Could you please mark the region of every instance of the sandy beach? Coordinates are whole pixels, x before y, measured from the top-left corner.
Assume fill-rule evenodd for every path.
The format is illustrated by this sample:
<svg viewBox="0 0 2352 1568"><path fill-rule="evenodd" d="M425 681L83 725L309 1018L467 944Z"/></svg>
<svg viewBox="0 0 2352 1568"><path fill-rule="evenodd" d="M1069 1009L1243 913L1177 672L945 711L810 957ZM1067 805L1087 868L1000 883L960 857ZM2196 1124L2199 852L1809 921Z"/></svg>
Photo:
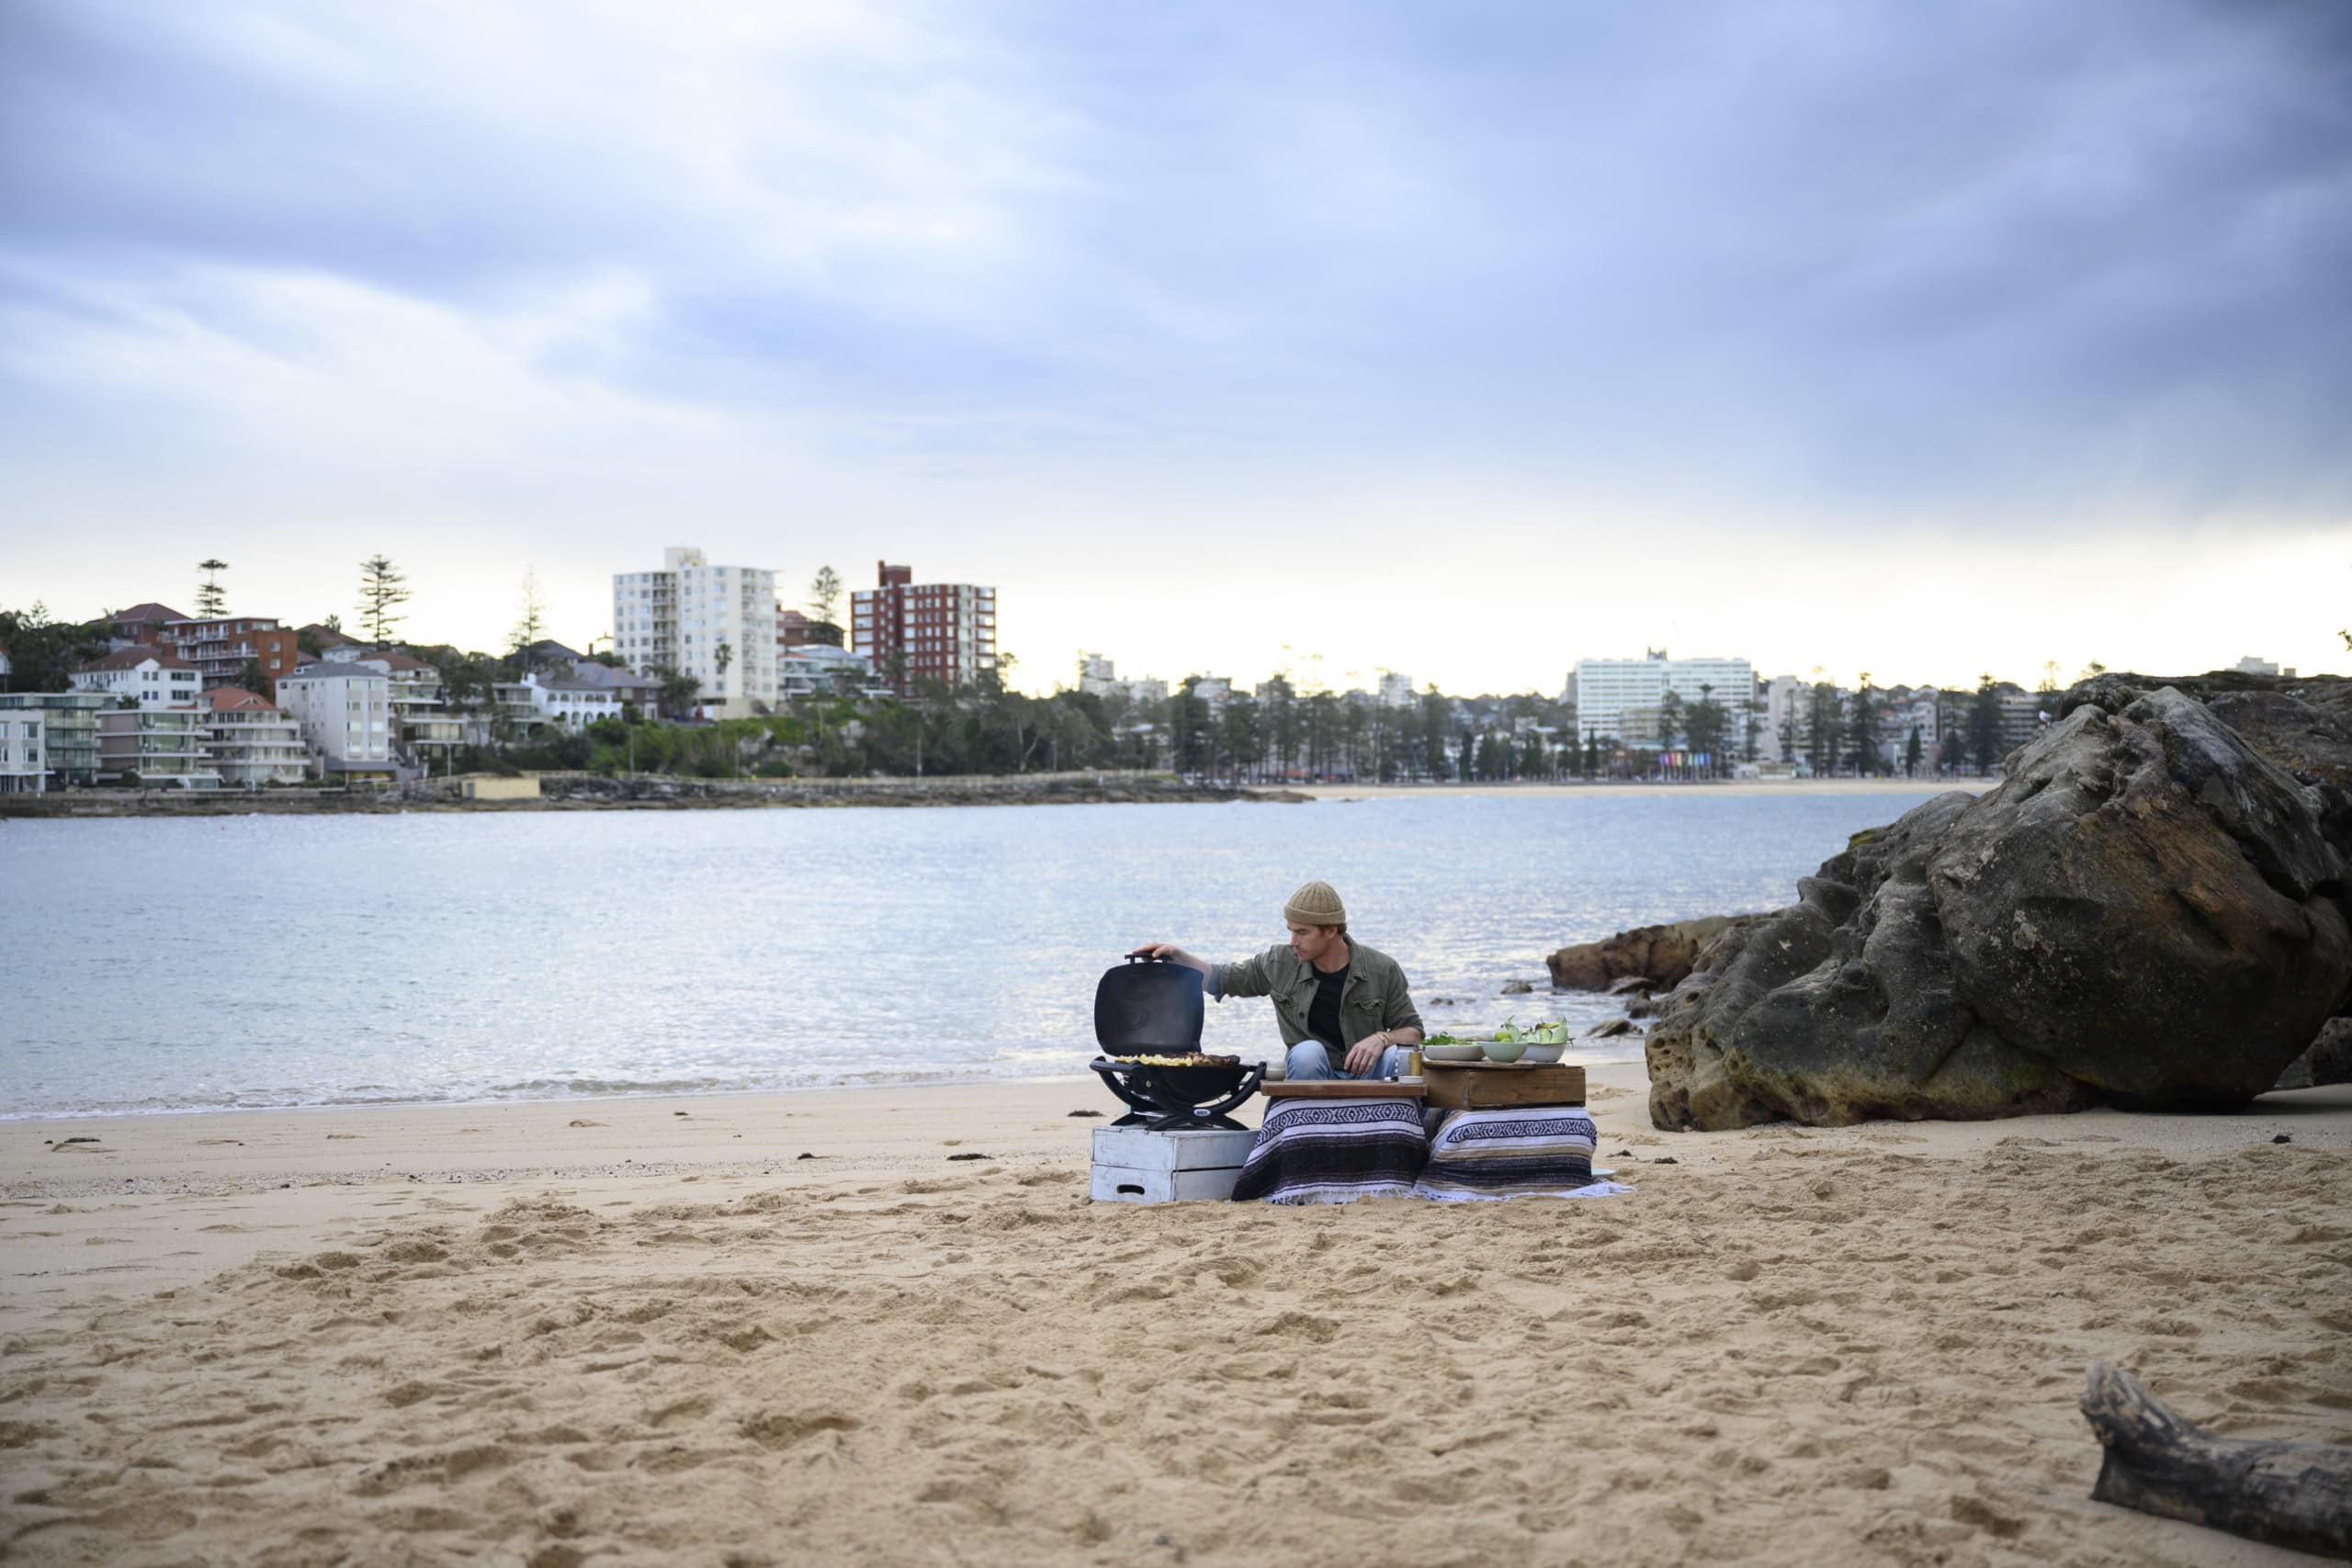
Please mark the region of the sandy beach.
<svg viewBox="0 0 2352 1568"><path fill-rule="evenodd" d="M1086 1136L1110 1100L1091 1079L783 1095L21 1122L0 1124L0 1558L29 1563L2288 1563L2310 1559L2086 1501L2099 1453L2075 1405L2091 1359L2129 1366L2185 1414L2228 1434L2352 1443L2352 1089L2268 1095L2245 1112L1664 1135L1647 1126L1637 1064L1596 1071L1592 1104L1628 1197L1456 1206L1379 1201L1343 1208L1090 1204Z"/></svg>
<svg viewBox="0 0 2352 1568"><path fill-rule="evenodd" d="M1437 798L1451 796L1501 797L1656 797L1685 793L1713 796L1867 795L1916 795L1924 798L1956 789L1978 795L1997 785L1998 779L1967 778L1955 780L1826 778L1814 779L1725 780L1681 783L1636 782L1404 784L1299 784L1285 787L1314 799Z"/></svg>

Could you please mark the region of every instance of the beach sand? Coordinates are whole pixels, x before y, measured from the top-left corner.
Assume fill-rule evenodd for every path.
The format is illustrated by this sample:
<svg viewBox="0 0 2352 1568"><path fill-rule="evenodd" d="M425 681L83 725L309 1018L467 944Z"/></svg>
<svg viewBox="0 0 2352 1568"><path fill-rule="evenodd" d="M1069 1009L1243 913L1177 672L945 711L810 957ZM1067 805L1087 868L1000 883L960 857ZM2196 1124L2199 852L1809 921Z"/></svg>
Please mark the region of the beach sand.
<svg viewBox="0 0 2352 1568"><path fill-rule="evenodd" d="M1317 799L1352 800L1385 798L1504 797L1655 797L1682 793L1711 796L1871 795L1910 795L1925 799L1953 790L1980 795L1997 785L1998 779L1964 778L1957 780L1827 778L1727 780L1670 784L1623 782L1548 784L1528 783L1415 784L1299 784L1281 786Z"/></svg>
<svg viewBox="0 0 2352 1568"><path fill-rule="evenodd" d="M2245 1112L1665 1135L1647 1127L1638 1064L1595 1071L1602 1156L1639 1190L1623 1198L1456 1206L1091 1205L1086 1198L1087 1110L1113 1109L1093 1080L739 1097L0 1123L0 1559L32 1563L1388 1564L1918 1563L2261 1564L2311 1560L2087 1501L2100 1453L2075 1406L2089 1359L2122 1363L2188 1416L2229 1434L2352 1443L2352 1089L2269 1096Z"/></svg>

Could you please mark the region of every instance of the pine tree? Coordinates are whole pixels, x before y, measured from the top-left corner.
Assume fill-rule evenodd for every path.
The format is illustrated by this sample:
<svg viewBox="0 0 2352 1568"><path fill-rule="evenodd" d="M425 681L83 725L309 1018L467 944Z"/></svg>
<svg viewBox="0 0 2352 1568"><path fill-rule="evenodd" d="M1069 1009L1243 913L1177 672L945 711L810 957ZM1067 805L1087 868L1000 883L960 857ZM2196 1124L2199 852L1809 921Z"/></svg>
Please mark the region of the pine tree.
<svg viewBox="0 0 2352 1568"><path fill-rule="evenodd" d="M1879 772L1881 760L1877 745L1878 710L1871 684L1871 671L1861 671L1858 689L1851 702L1849 718L1849 739L1851 757L1857 776L1866 776Z"/></svg>
<svg viewBox="0 0 2352 1568"><path fill-rule="evenodd" d="M522 583L518 620L513 634L517 679L530 668L531 649L544 637L546 624L546 608L535 570L527 570Z"/></svg>
<svg viewBox="0 0 2352 1568"><path fill-rule="evenodd" d="M1970 707L1968 729L1970 747L1980 772L1987 772L2001 760L2002 706L1994 678L1990 672L1983 672Z"/></svg>
<svg viewBox="0 0 2352 1568"><path fill-rule="evenodd" d="M404 578L390 558L380 553L360 563L363 577L359 598L360 619L370 641L381 645L390 640L394 628L406 616L394 613L394 607L411 599Z"/></svg>
<svg viewBox="0 0 2352 1568"><path fill-rule="evenodd" d="M1905 764L1906 776L1917 776L1922 761L1924 752L1921 728L1916 721L1911 728L1905 750Z"/></svg>
<svg viewBox="0 0 2352 1568"><path fill-rule="evenodd" d="M820 569L810 585L808 604L819 623L834 624L836 607L842 588L841 579L829 564Z"/></svg>
<svg viewBox="0 0 2352 1568"><path fill-rule="evenodd" d="M198 563L198 569L204 575L200 580L195 600L197 617L209 619L225 616L225 592L220 584L218 574L229 569L229 563L217 558L209 558Z"/></svg>

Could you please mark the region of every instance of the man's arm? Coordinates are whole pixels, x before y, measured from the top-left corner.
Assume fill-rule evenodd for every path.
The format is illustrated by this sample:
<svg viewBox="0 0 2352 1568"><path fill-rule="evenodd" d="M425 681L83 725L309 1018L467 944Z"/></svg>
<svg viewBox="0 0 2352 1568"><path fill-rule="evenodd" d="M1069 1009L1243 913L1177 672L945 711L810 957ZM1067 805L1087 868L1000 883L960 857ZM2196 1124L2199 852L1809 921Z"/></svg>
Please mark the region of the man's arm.
<svg viewBox="0 0 2352 1568"><path fill-rule="evenodd" d="M1234 964L1216 964L1193 955L1173 942L1149 942L1133 951L1129 956L1147 956L1180 964L1201 973L1204 989L1210 997L1221 999L1224 996L1260 996L1268 994L1272 986L1263 969L1262 954Z"/></svg>
<svg viewBox="0 0 2352 1568"><path fill-rule="evenodd" d="M1359 1041L1347 1052L1343 1069L1350 1074L1361 1074L1372 1069L1386 1047L1418 1045L1423 1038L1423 1032L1418 1021L1412 1024L1386 1028Z"/></svg>

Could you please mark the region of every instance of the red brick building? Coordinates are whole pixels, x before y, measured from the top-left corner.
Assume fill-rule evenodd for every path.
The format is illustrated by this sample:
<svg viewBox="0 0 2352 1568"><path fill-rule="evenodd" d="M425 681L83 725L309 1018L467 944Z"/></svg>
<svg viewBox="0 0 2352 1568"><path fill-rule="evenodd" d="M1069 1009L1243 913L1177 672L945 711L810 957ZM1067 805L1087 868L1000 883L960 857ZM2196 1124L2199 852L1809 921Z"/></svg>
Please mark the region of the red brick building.
<svg viewBox="0 0 2352 1568"><path fill-rule="evenodd" d="M878 588L852 594L852 651L864 655L883 678L903 695L917 679L934 679L954 687L972 683L997 667L995 588L967 584L914 584L910 566L878 562Z"/></svg>
<svg viewBox="0 0 2352 1568"><path fill-rule="evenodd" d="M248 660L258 665L265 695L275 698L275 682L296 668L298 656L296 631L280 627L273 617L237 616L210 619L181 619L167 624L163 634L164 645L201 670L205 690L242 683Z"/></svg>

